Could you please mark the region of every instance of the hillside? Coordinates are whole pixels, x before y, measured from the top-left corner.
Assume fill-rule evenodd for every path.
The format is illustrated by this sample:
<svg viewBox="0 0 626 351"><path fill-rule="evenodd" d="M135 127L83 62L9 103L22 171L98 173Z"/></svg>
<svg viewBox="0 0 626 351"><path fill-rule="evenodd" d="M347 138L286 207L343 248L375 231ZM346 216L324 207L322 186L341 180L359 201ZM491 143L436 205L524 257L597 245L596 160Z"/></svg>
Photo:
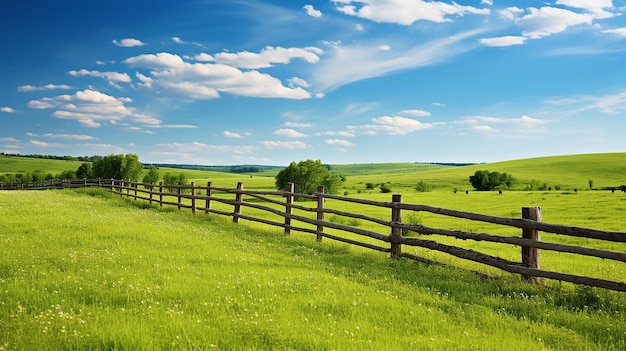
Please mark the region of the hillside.
<svg viewBox="0 0 626 351"><path fill-rule="evenodd" d="M394 190L411 189L420 181L427 183L435 190L471 190L468 178L478 170L503 172L513 175L516 179L515 189L522 190L532 181L554 188L558 187L563 190L588 189L590 179L595 189L626 184L626 153L605 153L603 154L586 154L542 157L463 166L423 163L382 163L331 165L332 171L347 177L346 191L364 189L367 183L388 183ZM238 181L244 181L256 188L273 187L273 178L281 168L269 167L262 172L238 174L223 172L230 168L225 166L220 168L206 168L206 170L170 168L161 168L161 175L168 173L185 173L188 180L200 182L213 181L224 182L224 185L233 186ZM42 171L55 174L66 170L75 170L82 162L6 156L0 156L0 174L9 173Z"/></svg>

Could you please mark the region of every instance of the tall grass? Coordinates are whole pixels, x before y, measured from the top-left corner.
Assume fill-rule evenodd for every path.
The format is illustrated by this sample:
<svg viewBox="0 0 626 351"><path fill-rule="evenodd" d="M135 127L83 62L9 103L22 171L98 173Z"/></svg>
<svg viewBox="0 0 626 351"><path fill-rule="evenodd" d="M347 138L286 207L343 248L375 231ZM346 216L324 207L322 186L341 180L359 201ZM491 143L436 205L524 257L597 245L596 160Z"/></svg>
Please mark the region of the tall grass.
<svg viewBox="0 0 626 351"><path fill-rule="evenodd" d="M390 259L384 254L355 250L348 246L327 241L318 244L311 236L294 234L288 237L277 231L257 229L216 216L192 215L187 211L161 210L112 197L96 189L78 191L0 192L0 326L0 350L218 349L377 350L383 349L484 350L622 350L626 348L626 302L622 294L596 289L566 287L554 289L523 284L516 278L492 279L461 270Z"/></svg>

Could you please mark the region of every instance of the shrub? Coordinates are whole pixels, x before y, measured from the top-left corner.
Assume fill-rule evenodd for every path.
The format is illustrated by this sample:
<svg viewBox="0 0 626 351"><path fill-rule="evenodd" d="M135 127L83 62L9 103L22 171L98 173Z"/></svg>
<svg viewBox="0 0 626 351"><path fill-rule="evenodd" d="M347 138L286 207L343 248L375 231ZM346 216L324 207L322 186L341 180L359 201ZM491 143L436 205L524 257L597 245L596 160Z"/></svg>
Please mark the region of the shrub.
<svg viewBox="0 0 626 351"><path fill-rule="evenodd" d="M425 181L420 181L416 184L418 185L414 188L419 192L430 192L432 189L432 187L424 182Z"/></svg>

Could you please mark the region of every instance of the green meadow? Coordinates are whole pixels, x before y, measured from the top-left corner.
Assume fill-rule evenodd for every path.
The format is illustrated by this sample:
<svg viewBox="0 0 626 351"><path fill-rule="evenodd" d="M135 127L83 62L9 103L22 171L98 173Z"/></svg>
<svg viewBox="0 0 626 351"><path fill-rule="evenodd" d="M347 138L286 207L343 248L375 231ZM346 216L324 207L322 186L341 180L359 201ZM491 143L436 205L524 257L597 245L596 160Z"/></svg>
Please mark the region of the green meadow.
<svg viewBox="0 0 626 351"><path fill-rule="evenodd" d="M626 350L626 300L623 293L545 280L541 287L520 282L520 277L425 249L404 247L403 251L445 263L445 267L426 265L324 239L320 244L309 234L294 232L286 237L280 229L243 220L238 225L221 216L196 214L113 196L100 189L0 193L0 350L61 349L113 350L214 349L374 350L389 349L463 350L531 350ZM522 206L542 206L544 222L616 231L626 231L626 193L591 189L618 186L626 183L626 153L550 157L466 166L407 163L360 165L332 165L333 171L348 177L341 194L388 202L392 195L366 185L386 183L394 193L403 193L403 201L519 219ZM625 282L626 263L543 251L541 268ZM203 186L210 180L214 186L234 188L240 180L246 189L273 189L275 171L243 174L161 168L160 173L185 173L187 179ZM436 227L519 236L518 230L421 213L406 213L403 220ZM518 180L514 191L499 193L470 191L468 177L478 169L510 173ZM519 247L441 237L430 237L442 242L520 261ZM50 172L76 169L65 161L39 160L50 164L20 163L21 158L5 163L7 157L0 157L0 173L36 170ZM625 245L542 233L543 240L626 252ZM390 212L346 204L343 210L389 219ZM522 190L531 182L547 185L551 190L534 191ZM431 185L432 192L419 192L414 189L419 180ZM365 221L355 220L347 224L370 229ZM345 220L333 215L326 220L339 222ZM245 207L243 213L258 214Z"/></svg>
<svg viewBox="0 0 626 351"><path fill-rule="evenodd" d="M0 258L0 349L5 350L119 350L123 349L144 350L185 349L257 350L261 349L332 350L429 349L436 350L500 350L504 347L519 350L623 350L626 346L626 300L621 293L583 287L564 286L557 288L529 285L512 276L493 278L450 267L430 266L406 260L394 260L383 254L361 250L326 240L319 244L311 236L295 233L287 238L278 230L252 228L215 215L191 215L190 211L161 210L91 189L74 191L0 192L0 239L4 254Z"/></svg>

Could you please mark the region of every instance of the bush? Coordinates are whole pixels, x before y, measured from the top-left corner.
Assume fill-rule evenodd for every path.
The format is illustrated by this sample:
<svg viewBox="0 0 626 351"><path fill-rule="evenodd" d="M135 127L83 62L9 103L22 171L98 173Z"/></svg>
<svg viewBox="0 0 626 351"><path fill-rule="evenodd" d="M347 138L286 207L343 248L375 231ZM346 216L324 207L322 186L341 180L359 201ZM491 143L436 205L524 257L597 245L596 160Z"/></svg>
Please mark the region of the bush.
<svg viewBox="0 0 626 351"><path fill-rule="evenodd" d="M471 184L475 189L480 191L501 190L509 189L514 181L514 178L510 175L506 173L492 172L484 170L479 170L481 171L476 171L474 175L469 177L469 180Z"/></svg>
<svg viewBox="0 0 626 351"><path fill-rule="evenodd" d="M432 189L432 187L424 182L425 181L419 181L417 184L417 186L415 188L416 191L421 192L430 192Z"/></svg>
<svg viewBox="0 0 626 351"><path fill-rule="evenodd" d="M392 191L389 187L388 185L383 183L383 184L380 185L380 189L382 193L390 193Z"/></svg>

